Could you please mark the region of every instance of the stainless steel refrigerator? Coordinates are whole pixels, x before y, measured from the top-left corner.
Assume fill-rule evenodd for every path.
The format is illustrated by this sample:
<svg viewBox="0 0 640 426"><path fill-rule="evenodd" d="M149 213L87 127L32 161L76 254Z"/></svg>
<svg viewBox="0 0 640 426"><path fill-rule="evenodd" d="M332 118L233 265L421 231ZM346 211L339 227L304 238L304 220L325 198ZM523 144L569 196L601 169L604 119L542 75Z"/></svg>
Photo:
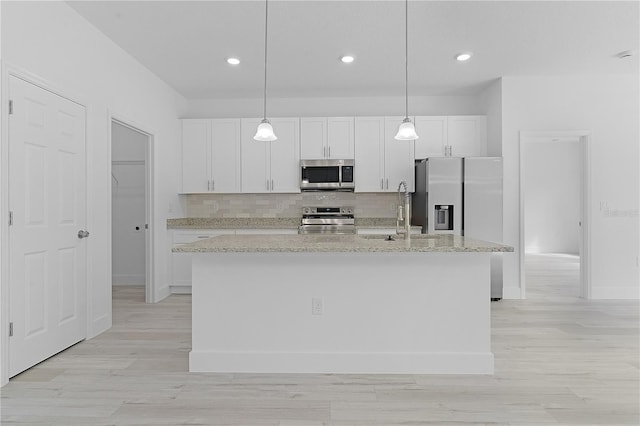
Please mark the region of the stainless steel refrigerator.
<svg viewBox="0 0 640 426"><path fill-rule="evenodd" d="M415 176L416 180L412 206L412 224L422 226L422 232L430 234L451 234L462 235L462 206L463 200L462 196L463 162L462 158L444 157L433 157L421 161L416 164Z"/></svg>
<svg viewBox="0 0 640 426"><path fill-rule="evenodd" d="M463 160L463 236L472 238L495 242L502 242L503 234L503 162L501 157L468 157ZM503 293L502 253L491 253L491 300L501 300Z"/></svg>
<svg viewBox="0 0 640 426"><path fill-rule="evenodd" d="M413 225L422 226L422 232L430 234L446 233L466 236L472 238L502 243L503 212L502 191L502 167L502 157L469 157L465 158L445 157L431 157L416 164L416 182L412 205ZM498 300L502 299L502 255L494 252L491 256L491 300Z"/></svg>

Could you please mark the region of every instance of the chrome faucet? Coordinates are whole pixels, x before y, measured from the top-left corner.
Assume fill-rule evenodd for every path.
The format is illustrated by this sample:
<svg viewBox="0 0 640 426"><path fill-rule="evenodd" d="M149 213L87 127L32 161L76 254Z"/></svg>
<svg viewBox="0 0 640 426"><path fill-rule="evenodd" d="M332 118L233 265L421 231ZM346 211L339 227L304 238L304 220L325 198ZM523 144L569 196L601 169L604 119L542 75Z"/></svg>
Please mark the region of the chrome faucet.
<svg viewBox="0 0 640 426"><path fill-rule="evenodd" d="M398 235L404 235L405 240L410 240L410 194L408 190L408 187L405 181L401 181L397 189L398 199L397 212L396 233ZM404 186L404 200L401 191Z"/></svg>

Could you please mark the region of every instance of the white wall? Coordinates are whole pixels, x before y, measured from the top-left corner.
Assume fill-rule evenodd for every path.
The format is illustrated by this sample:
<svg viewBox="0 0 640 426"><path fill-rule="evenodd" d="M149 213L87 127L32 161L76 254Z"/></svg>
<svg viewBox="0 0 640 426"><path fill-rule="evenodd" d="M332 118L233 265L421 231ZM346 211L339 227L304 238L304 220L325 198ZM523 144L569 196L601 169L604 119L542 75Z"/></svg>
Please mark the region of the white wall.
<svg viewBox="0 0 640 426"><path fill-rule="evenodd" d="M183 98L81 17L63 1L39 2L2 2L2 51L4 64L19 68L40 79L57 90L77 99L87 107L88 230L92 233L88 243L88 317L90 321L87 336L92 337L111 326L110 197L110 143L109 139L110 113L127 119L155 136L154 143L154 222L150 224L154 237L154 249L157 257L154 270L156 290L154 299L160 299L169 293L168 262L169 245L166 223L167 216L180 216L182 211L169 212L169 206L179 206L177 194L180 188L179 175L180 141L180 126L177 117L183 115L186 104Z"/></svg>
<svg viewBox="0 0 640 426"><path fill-rule="evenodd" d="M498 79L479 94L478 99L479 106L481 110L480 114L487 116L487 156L502 156L502 79Z"/></svg>
<svg viewBox="0 0 640 426"><path fill-rule="evenodd" d="M519 131L586 130L591 131L590 164L591 174L589 211L590 217L590 237L592 292L593 298L640 298L640 279L637 258L639 254L639 169L638 165L640 132L639 127L639 79L637 75L613 75L609 76L528 77L504 77L502 89L503 97L503 137L502 152L504 159L504 242L516 248L516 253L505 257L505 297L520 297L518 249L519 245Z"/></svg>
<svg viewBox="0 0 640 426"><path fill-rule="evenodd" d="M579 254L579 228L581 202L582 152L580 144L577 140L573 142L530 142L524 144L523 184L525 201L525 253L556 253Z"/></svg>
<svg viewBox="0 0 640 426"><path fill-rule="evenodd" d="M112 238L112 263L113 285L145 285L145 264L146 260L145 251L145 234L144 225L146 221L145 212L145 150L148 137L127 127L114 122L112 126Z"/></svg>
<svg viewBox="0 0 640 426"><path fill-rule="evenodd" d="M327 98L268 98L267 109L267 117L309 116L403 116L405 111L405 98L402 96L391 97ZM214 118L263 117L263 99L241 99L195 99L189 100L187 110L182 118ZM473 115L482 114L482 110L478 105L477 96L409 96L409 115Z"/></svg>

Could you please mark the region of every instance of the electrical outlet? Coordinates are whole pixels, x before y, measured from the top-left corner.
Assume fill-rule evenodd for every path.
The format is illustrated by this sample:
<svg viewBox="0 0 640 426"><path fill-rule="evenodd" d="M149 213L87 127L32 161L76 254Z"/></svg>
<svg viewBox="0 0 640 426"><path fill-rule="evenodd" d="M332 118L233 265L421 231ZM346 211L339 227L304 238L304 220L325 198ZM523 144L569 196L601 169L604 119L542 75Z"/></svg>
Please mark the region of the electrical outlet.
<svg viewBox="0 0 640 426"><path fill-rule="evenodd" d="M312 315L322 315L323 313L323 300L320 298L312 298Z"/></svg>

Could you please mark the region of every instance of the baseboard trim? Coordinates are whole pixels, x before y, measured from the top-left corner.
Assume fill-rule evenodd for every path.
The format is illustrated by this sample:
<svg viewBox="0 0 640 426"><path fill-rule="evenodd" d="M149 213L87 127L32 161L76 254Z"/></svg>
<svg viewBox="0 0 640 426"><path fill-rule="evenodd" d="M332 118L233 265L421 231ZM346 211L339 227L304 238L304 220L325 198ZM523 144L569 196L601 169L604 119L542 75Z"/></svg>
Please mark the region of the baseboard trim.
<svg viewBox="0 0 640 426"><path fill-rule="evenodd" d="M191 285L187 285L183 286L179 285L171 285L170 288L170 293L173 294L192 294L192 289Z"/></svg>
<svg viewBox="0 0 640 426"><path fill-rule="evenodd" d="M600 286L598 287L593 287L591 293L591 299L607 299L630 300L636 300L640 299L640 286Z"/></svg>
<svg viewBox="0 0 640 426"><path fill-rule="evenodd" d="M491 352L481 353L356 353L336 352L332 353L308 352L233 352L191 351L189 355L189 372L245 373L287 373L382 374L494 374L494 357Z"/></svg>
<svg viewBox="0 0 640 426"><path fill-rule="evenodd" d="M155 303L159 302L167 297L171 294L169 286L167 286L157 289L156 288L155 297L153 303Z"/></svg>

